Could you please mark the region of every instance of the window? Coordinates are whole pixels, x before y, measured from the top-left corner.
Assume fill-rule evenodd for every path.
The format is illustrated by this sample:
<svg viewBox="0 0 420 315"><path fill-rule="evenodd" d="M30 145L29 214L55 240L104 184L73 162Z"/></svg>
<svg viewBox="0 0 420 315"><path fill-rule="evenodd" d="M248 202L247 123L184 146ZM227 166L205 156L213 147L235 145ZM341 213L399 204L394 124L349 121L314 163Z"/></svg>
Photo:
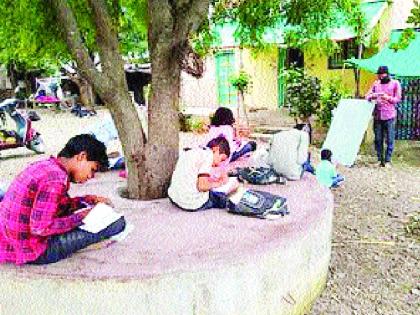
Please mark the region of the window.
<svg viewBox="0 0 420 315"><path fill-rule="evenodd" d="M230 78L235 74L235 68L234 51L224 51L216 54L216 68L217 82L218 98L218 102L220 106L237 106L237 92L230 82Z"/></svg>
<svg viewBox="0 0 420 315"><path fill-rule="evenodd" d="M287 59L286 57L287 68L291 68L293 66L299 68L303 68L304 66L304 56L303 52L299 49L293 48L288 48L287 51Z"/></svg>
<svg viewBox="0 0 420 315"><path fill-rule="evenodd" d="M338 51L328 58L328 68L331 69L339 69L343 68L344 61L347 59L352 58L356 58L358 54L358 47L354 39L350 39L352 40L347 40L338 42L339 47L339 51ZM347 64L346 63L346 68L351 68L354 66Z"/></svg>

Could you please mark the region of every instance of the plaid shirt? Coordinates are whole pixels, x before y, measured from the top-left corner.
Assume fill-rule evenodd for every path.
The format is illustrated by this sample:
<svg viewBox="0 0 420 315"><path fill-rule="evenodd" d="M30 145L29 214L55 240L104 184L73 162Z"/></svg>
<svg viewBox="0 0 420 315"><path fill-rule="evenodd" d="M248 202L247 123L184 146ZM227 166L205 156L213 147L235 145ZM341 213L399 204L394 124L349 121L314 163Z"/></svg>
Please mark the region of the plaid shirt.
<svg viewBox="0 0 420 315"><path fill-rule="evenodd" d="M82 198L72 198L68 197L69 182L68 175L63 165L54 156L48 159L39 161L31 164L13 180L0 205L0 262L9 262L20 264L36 260L46 249L49 236L64 233L73 229L81 224L82 218L80 214L71 214L72 210L82 207Z"/></svg>
<svg viewBox="0 0 420 315"><path fill-rule="evenodd" d="M402 94L400 82L396 80L392 79L389 83L385 84L381 84L379 80L375 81L368 93L366 99L370 101L372 99L373 93L385 93L392 97L388 100L386 100L379 98L375 107L374 114L374 120L387 120L395 118L397 113L396 108L397 103L401 101Z"/></svg>

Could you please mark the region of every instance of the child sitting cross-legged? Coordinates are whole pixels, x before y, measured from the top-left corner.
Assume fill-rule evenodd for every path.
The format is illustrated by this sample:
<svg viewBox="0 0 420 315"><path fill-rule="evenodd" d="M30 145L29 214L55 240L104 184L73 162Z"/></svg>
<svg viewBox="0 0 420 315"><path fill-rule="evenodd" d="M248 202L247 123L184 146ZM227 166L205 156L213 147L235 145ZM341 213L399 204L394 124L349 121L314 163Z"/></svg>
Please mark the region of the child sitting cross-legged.
<svg viewBox="0 0 420 315"><path fill-rule="evenodd" d="M235 120L232 111L228 108L223 107L219 107L216 111L211 119L211 123L206 141L210 141L215 138L222 136L226 138L229 144L230 148L230 154L228 157L227 161L231 162L235 161L244 155L251 152L256 150L256 141L250 141L246 142L242 141L238 138L237 131L234 126L235 126Z"/></svg>
<svg viewBox="0 0 420 315"><path fill-rule="evenodd" d="M329 188L335 188L339 186L344 180L343 176L337 173L334 165L331 161L332 156L332 152L328 149L323 149L321 152L321 162L317 165L316 170L316 175L317 179L320 184Z"/></svg>
<svg viewBox="0 0 420 315"><path fill-rule="evenodd" d="M237 187L232 187L231 191L223 192L214 191L212 190L224 185L228 182L228 178L227 173L219 173L217 178L211 177L212 171L212 167L217 167L230 156L230 150L228 141L223 137L217 137L209 142L206 148L199 148L189 149L181 153L177 162L168 191L168 195L172 203L183 210L190 211L198 211L213 208L226 208L227 194L234 191Z"/></svg>
<svg viewBox="0 0 420 315"><path fill-rule="evenodd" d="M30 164L16 177L9 187L0 203L0 263L13 263L18 265L27 263L38 264L54 263L69 256L73 253L83 248L119 233L125 228L125 222L123 217L113 223L98 233L90 233L78 228L85 216L90 212L90 208L83 209L88 204L92 205L101 202L110 203L108 198L93 195L71 198L68 194L70 182L83 183L92 178L99 169L108 167L108 162L105 145L90 135L84 134L71 138L57 157L52 157Z"/></svg>

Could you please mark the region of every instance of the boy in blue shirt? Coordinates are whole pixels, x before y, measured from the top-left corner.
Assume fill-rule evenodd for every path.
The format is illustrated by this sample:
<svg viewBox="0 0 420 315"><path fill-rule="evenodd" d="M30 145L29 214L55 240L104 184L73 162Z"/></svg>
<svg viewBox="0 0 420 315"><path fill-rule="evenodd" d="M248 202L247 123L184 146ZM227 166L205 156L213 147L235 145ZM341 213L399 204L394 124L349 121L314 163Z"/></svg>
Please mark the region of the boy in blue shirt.
<svg viewBox="0 0 420 315"><path fill-rule="evenodd" d="M317 179L320 184L329 188L333 187L334 188L338 187L343 180L344 182L344 177L336 172L335 166L331 163L332 152L328 149L323 149L321 152L321 161L316 169L316 175Z"/></svg>

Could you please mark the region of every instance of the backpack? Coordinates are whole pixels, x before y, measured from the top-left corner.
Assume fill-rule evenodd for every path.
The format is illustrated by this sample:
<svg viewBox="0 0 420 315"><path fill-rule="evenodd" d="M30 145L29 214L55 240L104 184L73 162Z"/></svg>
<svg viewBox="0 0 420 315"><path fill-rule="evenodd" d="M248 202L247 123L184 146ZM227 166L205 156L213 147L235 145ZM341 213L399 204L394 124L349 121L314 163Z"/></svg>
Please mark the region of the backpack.
<svg viewBox="0 0 420 315"><path fill-rule="evenodd" d="M237 176L239 181L249 183L255 185L265 185L274 183L281 184L286 184L286 179L282 176L277 173L273 168L265 167L245 167L241 168L237 168L233 173L230 173L230 176Z"/></svg>
<svg viewBox="0 0 420 315"><path fill-rule="evenodd" d="M246 189L248 190L239 190L229 199L227 204L229 212L236 214L264 219L275 219L281 216L282 217L289 213L287 203L287 199L283 197L272 194L268 192Z"/></svg>

